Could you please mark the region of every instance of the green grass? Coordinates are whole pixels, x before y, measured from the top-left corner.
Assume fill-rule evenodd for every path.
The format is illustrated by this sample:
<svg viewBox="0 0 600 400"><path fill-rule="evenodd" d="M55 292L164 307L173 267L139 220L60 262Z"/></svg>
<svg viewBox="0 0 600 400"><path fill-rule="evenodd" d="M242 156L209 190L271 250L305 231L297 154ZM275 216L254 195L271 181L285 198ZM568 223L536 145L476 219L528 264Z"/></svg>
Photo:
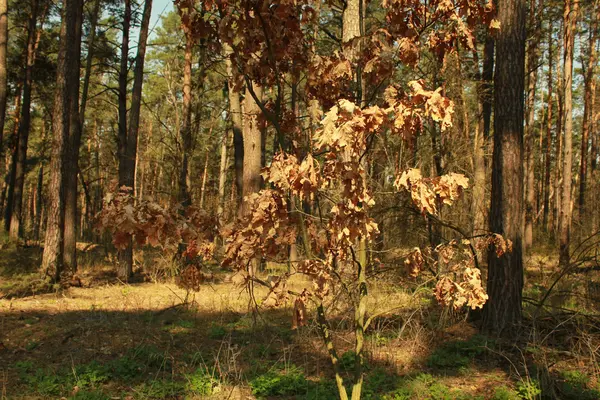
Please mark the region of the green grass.
<svg viewBox="0 0 600 400"><path fill-rule="evenodd" d="M36 368L32 362L19 362L14 365L20 380L26 387L28 394L51 398L67 397L71 399L88 399L92 400L111 398L105 392L106 388L124 387L137 399L159 399L179 397L185 395L195 395L204 396L212 394L220 384L219 380L204 369L198 369L188 374L181 375L179 379L175 379L169 374L160 375L161 372L169 372L171 361L153 346L142 345L132 349L123 356L101 363L95 361L85 364L58 370L54 370L47 368Z"/></svg>
<svg viewBox="0 0 600 400"><path fill-rule="evenodd" d="M252 394L259 398L264 398L274 396L292 396L304 394L308 393L309 385L305 377L303 372L295 366L292 366L285 370L272 370L256 377L249 382L250 386L252 390Z"/></svg>
<svg viewBox="0 0 600 400"><path fill-rule="evenodd" d="M475 358L486 353L487 347L491 345L486 337L480 335L476 335L466 341L452 341L444 343L433 351L427 360L427 366L433 369L444 370L454 370L458 372L467 369Z"/></svg>
<svg viewBox="0 0 600 400"><path fill-rule="evenodd" d="M558 388L563 399L570 400L591 400L600 399L600 390L591 386L590 378L582 372L573 370L569 370L560 372L561 378Z"/></svg>

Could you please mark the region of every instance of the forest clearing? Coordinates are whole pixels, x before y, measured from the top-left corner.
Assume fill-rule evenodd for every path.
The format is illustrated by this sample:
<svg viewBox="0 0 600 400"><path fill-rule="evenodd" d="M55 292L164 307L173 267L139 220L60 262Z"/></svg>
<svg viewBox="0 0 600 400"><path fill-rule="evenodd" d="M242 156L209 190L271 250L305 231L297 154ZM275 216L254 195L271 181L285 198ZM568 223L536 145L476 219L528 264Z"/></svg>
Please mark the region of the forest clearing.
<svg viewBox="0 0 600 400"><path fill-rule="evenodd" d="M430 399L435 400L600 399L600 145L600 103L597 90L600 37L600 0L0 0L0 400L7 399Z"/></svg>

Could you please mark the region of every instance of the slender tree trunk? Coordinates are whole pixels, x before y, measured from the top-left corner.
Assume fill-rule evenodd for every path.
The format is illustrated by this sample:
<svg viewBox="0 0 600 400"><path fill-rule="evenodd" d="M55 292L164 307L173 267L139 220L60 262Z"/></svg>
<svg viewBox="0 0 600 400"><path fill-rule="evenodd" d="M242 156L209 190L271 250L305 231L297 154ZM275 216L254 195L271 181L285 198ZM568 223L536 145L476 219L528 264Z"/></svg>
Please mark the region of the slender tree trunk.
<svg viewBox="0 0 600 400"><path fill-rule="evenodd" d="M185 46L183 85L183 122L180 134L181 140L183 147L183 152L182 163L179 180L179 200L183 206L187 206L191 205L190 180L190 162L192 147L192 78L192 59L193 39L192 32L184 24L184 29L186 41Z"/></svg>
<svg viewBox="0 0 600 400"><path fill-rule="evenodd" d="M574 43L578 4L578 1L572 0L566 0L564 8L564 116L565 130L563 152L563 174L561 207L559 224L560 228L560 241L559 245L560 263L563 267L568 265L570 257L569 249L571 233L571 224L572 154L572 132L573 128L572 107L572 78Z"/></svg>
<svg viewBox="0 0 600 400"><path fill-rule="evenodd" d="M535 185L534 174L535 170L534 159L534 145L535 137L534 133L535 115L535 102L538 70L539 54L539 43L541 32L541 27L540 14L543 7L543 0L539 0L538 8L536 5L536 0L530 0L529 26L532 31L527 57L528 86L526 107L527 113L525 132L526 145L525 176L525 226L523 248L524 253L527 253L531 247L533 242L533 231L535 191Z"/></svg>
<svg viewBox="0 0 600 400"><path fill-rule="evenodd" d="M8 148L10 151L10 158L7 154L7 160L9 160L6 171L4 196L3 205L4 228L5 232L9 231L13 207L13 196L16 171L16 156L18 141L18 128L20 124L20 120L22 99L22 85L18 88L15 100L13 119L13 127L10 139L10 144Z"/></svg>
<svg viewBox="0 0 600 400"><path fill-rule="evenodd" d="M243 176L243 197L259 191L261 187L261 176L262 138L263 130L260 121L261 111L247 88L244 100L244 120L243 135L244 153ZM254 83L253 89L259 100L262 96L262 87L258 84ZM243 210L243 215L251 211L244 203Z"/></svg>
<svg viewBox="0 0 600 400"><path fill-rule="evenodd" d="M42 164L39 169L38 175L36 195L37 197L35 204L36 204L35 215L34 230L33 228L34 234L34 240L39 241L40 239L41 218L43 201L43 180L44 170Z"/></svg>
<svg viewBox="0 0 600 400"><path fill-rule="evenodd" d="M8 0L0 0L0 155L3 154L3 135L5 123L8 89L7 64L8 28Z"/></svg>
<svg viewBox="0 0 600 400"><path fill-rule="evenodd" d="M543 205L543 226L546 231L550 231L549 224L548 226L550 211L550 188L551 166L552 156L551 158L552 142L552 128L553 106L553 71L552 34L552 30L550 26L549 30L548 41L548 60L549 64L548 69L548 93L547 108L546 131L545 141L544 145L545 151L543 152L544 156L544 190L543 194L544 198Z"/></svg>
<svg viewBox="0 0 600 400"><path fill-rule="evenodd" d="M129 44L131 20L131 0L124 0L124 11L122 25L122 34L120 67L118 81L118 86L119 90L118 97L118 146L117 150L118 156L118 171L119 191L123 186L127 186L126 172L127 160L126 156L127 148L128 125L127 120L127 98L128 84L129 62ZM127 281L132 273L133 254L132 253L132 242L130 239L128 248L118 251L118 257L119 261L118 274Z"/></svg>
<svg viewBox="0 0 600 400"><path fill-rule="evenodd" d="M77 269L77 252L76 248L77 236L78 215L77 211L78 193L77 179L79 170L78 163L85 112L81 113L80 110L85 108L85 98L80 108L79 98L80 77L81 42L83 15L83 0L78 0L76 15L76 28L74 42L70 43L73 52L72 59L75 76L71 95L69 136L65 151L63 184L65 196L64 248L63 253L63 269L73 275ZM91 57L91 48L88 54L88 61L86 65L86 73L84 85L89 85L88 65Z"/></svg>
<svg viewBox="0 0 600 400"><path fill-rule="evenodd" d="M125 153L123 160L125 164L122 168L123 185L131 188L135 188L135 162L137 155L137 140L139 129L145 57L146 51L152 5L152 0L146 0L145 2L141 26L139 36L137 53L134 71L134 79L132 91L131 106L129 113L129 125L127 135ZM120 253L120 269L119 274L121 278L127 280L132 276L133 270L133 251L132 242L130 242L128 247Z"/></svg>
<svg viewBox="0 0 600 400"><path fill-rule="evenodd" d="M591 137L590 160L590 165L592 172L595 172L597 168L598 146L598 137L600 133L595 130L598 128L597 122L600 117L600 112L592 112L590 117L591 117L590 127ZM593 76L592 81L592 88L591 109L592 111L596 110L597 83L596 76ZM600 18L600 14L599 16L596 18Z"/></svg>
<svg viewBox="0 0 600 400"><path fill-rule="evenodd" d="M558 107L556 129L555 161L554 176L554 195L552 221L551 225L554 238L557 238L559 233L559 222L562 198L561 191L562 171L564 124L564 83L562 71L560 65L560 61L562 54L562 47L563 43L559 35L558 44L558 48L556 54L557 58L555 64L556 64L557 86ZM560 31L564 30L564 26L562 26Z"/></svg>
<svg viewBox="0 0 600 400"><path fill-rule="evenodd" d="M38 10L38 0L33 0L31 4L31 12L28 25L27 50L25 77L23 88L23 95L17 143L16 148L14 184L12 196L12 208L9 231L9 237L15 241L20 238L22 231L21 225L22 217L21 213L22 209L24 183L26 170L26 159L31 120L31 98L33 79L33 72L35 60L36 32L36 26Z"/></svg>
<svg viewBox="0 0 600 400"><path fill-rule="evenodd" d="M85 116L92 70L95 52L96 32L97 25L100 12L100 8L101 0L94 0L94 7L90 18L90 32L88 36L88 48L84 76L82 85L81 98L79 110L79 116L80 124L83 128L85 121Z"/></svg>
<svg viewBox="0 0 600 400"><path fill-rule="evenodd" d="M238 214L240 214L242 209L243 190L244 148L244 143L242 113L240 98L240 94L236 82L236 76L231 59L231 54L232 50L225 44L225 60L228 78L228 92L229 110L233 133L234 148L235 186L236 190Z"/></svg>
<svg viewBox="0 0 600 400"><path fill-rule="evenodd" d="M60 280L63 264L65 209L65 189L64 184L66 163L65 162L70 139L71 123L78 120L78 114L74 105L78 100L79 60L77 46L73 45L77 42L78 31L81 20L82 0L65 0L63 4L62 19L57 69L57 76L54 103L53 118L53 138L50 168L50 182L48 190L48 217L41 271L49 279L54 282Z"/></svg>
<svg viewBox="0 0 600 400"><path fill-rule="evenodd" d="M482 69L480 73L478 65L478 86L477 88L479 117L475 135L474 146L474 179L471 206L474 218L473 233L477 230L487 231L486 212L487 211L485 196L486 178L485 151L490 135L491 104L493 97L493 86L494 40L489 34L485 39ZM475 51L474 56L478 61L477 51Z"/></svg>
<svg viewBox="0 0 600 400"><path fill-rule="evenodd" d="M206 185L208 177L208 171L209 151L210 153L209 148L207 148L205 158L203 173L202 177L201 190L200 199L200 203L199 205L201 209L205 207L204 206L206 195L205 196L206 189Z"/></svg>
<svg viewBox="0 0 600 400"><path fill-rule="evenodd" d="M118 103L118 149L119 169L118 174L120 187L124 185L126 180L125 174L125 170L127 163L126 159L127 139L128 134L127 123L127 93L129 65L129 42L131 19L131 0L124 0L124 10L122 30L121 56L118 83L119 90Z"/></svg>
<svg viewBox="0 0 600 400"><path fill-rule="evenodd" d="M512 329L520 324L523 276L522 241L523 160L525 52L526 32L526 0L498 0L498 16L502 29L496 39L497 51L495 80L494 113L494 146L492 166L492 188L490 218L490 227L493 232L501 234L513 243L513 251L496 258L494 251L490 251L487 286L489 298L483 310L483 329L502 335L514 333Z"/></svg>
<svg viewBox="0 0 600 400"><path fill-rule="evenodd" d="M224 222L224 213L225 193L225 189L227 174L227 167L228 161L227 152L228 130L224 129L221 139L220 154L220 167L219 172L218 195L218 206L217 215L221 222Z"/></svg>
<svg viewBox="0 0 600 400"><path fill-rule="evenodd" d="M590 131L590 126L592 121L594 111L592 107L592 100L595 89L596 48L598 31L598 18L600 18L600 12L596 11L600 9L600 2L596 0L593 5L595 11L591 20L590 27L588 49L588 60L584 75L584 110L582 127L581 146L581 152L579 178L580 187L579 194L579 217L582 222L586 216L585 201L587 180L588 158L588 150Z"/></svg>

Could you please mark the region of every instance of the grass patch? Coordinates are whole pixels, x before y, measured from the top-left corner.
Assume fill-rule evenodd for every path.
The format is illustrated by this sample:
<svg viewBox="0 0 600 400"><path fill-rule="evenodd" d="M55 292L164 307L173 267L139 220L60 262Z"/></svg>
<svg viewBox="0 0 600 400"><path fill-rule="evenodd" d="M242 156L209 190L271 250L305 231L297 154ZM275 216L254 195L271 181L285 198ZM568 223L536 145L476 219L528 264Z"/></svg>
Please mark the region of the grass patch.
<svg viewBox="0 0 600 400"><path fill-rule="evenodd" d="M432 352L427 361L427 366L434 369L445 370L463 370L469 367L473 359L486 353L489 343L489 339L481 335L474 335L472 338L466 341L461 340L446 342Z"/></svg>
<svg viewBox="0 0 600 400"><path fill-rule="evenodd" d="M309 385L305 377L303 372L295 366L291 366L285 370L272 370L258 376L249 382L252 390L252 394L260 398L264 398L272 396L292 396L304 394L308 393Z"/></svg>
<svg viewBox="0 0 600 400"><path fill-rule="evenodd" d="M219 385L219 381L215 379L213 375L209 374L205 368L199 368L194 373L185 375L187 382L185 386L188 393L201 396L207 396L212 394L218 391Z"/></svg>
<svg viewBox="0 0 600 400"><path fill-rule="evenodd" d="M572 370L560 372L561 378L558 388L563 399L570 400L591 400L600 399L600 391L596 388L591 387L590 378L583 372Z"/></svg>
<svg viewBox="0 0 600 400"><path fill-rule="evenodd" d="M483 397L474 396L457 389L451 389L446 385L436 380L432 375L422 373L410 378L404 378L399 385L400 387L390 394L383 396L385 400L438 400L483 400Z"/></svg>

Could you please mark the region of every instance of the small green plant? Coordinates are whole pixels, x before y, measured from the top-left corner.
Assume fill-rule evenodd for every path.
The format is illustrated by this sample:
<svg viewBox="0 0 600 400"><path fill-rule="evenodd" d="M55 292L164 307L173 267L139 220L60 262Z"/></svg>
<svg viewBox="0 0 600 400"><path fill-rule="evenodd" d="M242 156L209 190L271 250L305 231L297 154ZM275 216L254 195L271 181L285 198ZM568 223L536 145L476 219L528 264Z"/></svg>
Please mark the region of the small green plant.
<svg viewBox="0 0 600 400"><path fill-rule="evenodd" d="M105 394L100 391L94 390L96 391L88 391L82 390L67 398L69 399L67 400L109 400L111 397Z"/></svg>
<svg viewBox="0 0 600 400"><path fill-rule="evenodd" d="M270 371L257 377L250 382L250 386L254 395L259 398L263 398L273 396L291 396L304 394L308 393L309 385L302 371L294 366L292 366L286 370Z"/></svg>
<svg viewBox="0 0 600 400"><path fill-rule="evenodd" d="M525 400L533 400L538 399L542 392L538 382L536 380L526 379L528 380L523 380L517 383L517 392L520 397Z"/></svg>
<svg viewBox="0 0 600 400"><path fill-rule="evenodd" d="M161 380L157 380L149 382L145 382L137 386L133 389L135 393L134 397L139 400L156 399L176 398L184 394L185 390L184 384L180 382Z"/></svg>
<svg viewBox="0 0 600 400"><path fill-rule="evenodd" d="M444 384L438 381L431 375L422 373L410 378L402 379L398 388L391 393L382 397L375 397L390 400L468 400L483 399L480 397L471 395L456 389L451 389Z"/></svg>
<svg viewBox="0 0 600 400"><path fill-rule="evenodd" d="M500 386L495 389L494 394L491 400L519 400L520 398L518 394L512 389L509 388L505 386Z"/></svg>
<svg viewBox="0 0 600 400"><path fill-rule="evenodd" d="M194 321L186 320L178 320L175 324L179 327L187 329L192 329L196 326L195 325Z"/></svg>
<svg viewBox="0 0 600 400"><path fill-rule="evenodd" d="M356 354L354 351L350 350L345 352L344 352L338 361L341 368L346 370L348 371L353 370L355 365L356 359Z"/></svg>
<svg viewBox="0 0 600 400"><path fill-rule="evenodd" d="M40 343L39 342L34 340L35 341L31 341L26 344L25 348L27 351L31 351L35 349L39 346Z"/></svg>
<svg viewBox="0 0 600 400"><path fill-rule="evenodd" d="M398 386L399 379L397 375L391 374L383 368L378 367L369 372L365 378L365 382L362 394L362 398L367 399L380 399L383 394L394 391Z"/></svg>
<svg viewBox="0 0 600 400"><path fill-rule="evenodd" d="M77 386L81 389L88 388L97 388L101 384L107 382L111 377L110 371L104 366L93 360L91 363L75 367L73 374L74 379L73 386Z"/></svg>
<svg viewBox="0 0 600 400"><path fill-rule="evenodd" d="M64 381L60 376L50 371L43 369L38 369L33 373L27 374L24 380L30 388L38 394L44 397L53 397L58 396L62 392Z"/></svg>
<svg viewBox="0 0 600 400"><path fill-rule="evenodd" d="M198 368L194 373L186 375L187 383L185 387L188 392L195 395L206 396L213 394L213 393L218 386L218 381L204 368Z"/></svg>
<svg viewBox="0 0 600 400"><path fill-rule="evenodd" d="M167 371L171 369L171 361L164 353L159 350L154 346L150 345L141 345L128 352L128 355L134 359L142 363L149 368L153 368Z"/></svg>
<svg viewBox="0 0 600 400"><path fill-rule="evenodd" d="M303 398L306 400L312 400L333 399L338 397L337 390L334 382L328 379L324 379L317 382L308 381L308 388L306 394Z"/></svg>
<svg viewBox="0 0 600 400"><path fill-rule="evenodd" d="M560 374L563 381L558 385L562 398L569 400L594 400L600 398L600 391L589 387L590 379L587 375L579 371L564 371Z"/></svg>
<svg viewBox="0 0 600 400"><path fill-rule="evenodd" d="M24 380L24 376L33 371L33 363L30 361L17 361L14 366L18 373L20 378Z"/></svg>
<svg viewBox="0 0 600 400"><path fill-rule="evenodd" d="M434 350L427 360L427 365L431 368L446 370L452 369L455 370L460 370L468 367L474 358L485 353L487 346L487 338L479 335L476 335L467 341L451 341L446 343Z"/></svg>
<svg viewBox="0 0 600 400"><path fill-rule="evenodd" d="M133 379L139 376L144 369L144 365L139 362L133 358L128 356L124 356L117 359L115 359L107 363L107 367L112 371L112 375L118 377L123 380L128 380Z"/></svg>
<svg viewBox="0 0 600 400"><path fill-rule="evenodd" d="M385 335L380 332L377 332L372 335L369 336L369 338L375 346L380 347L387 345L391 341L390 337Z"/></svg>
<svg viewBox="0 0 600 400"><path fill-rule="evenodd" d="M227 334L227 330L222 326L220 325L213 324L210 328L208 335L209 338L215 340L220 340L224 338Z"/></svg>

